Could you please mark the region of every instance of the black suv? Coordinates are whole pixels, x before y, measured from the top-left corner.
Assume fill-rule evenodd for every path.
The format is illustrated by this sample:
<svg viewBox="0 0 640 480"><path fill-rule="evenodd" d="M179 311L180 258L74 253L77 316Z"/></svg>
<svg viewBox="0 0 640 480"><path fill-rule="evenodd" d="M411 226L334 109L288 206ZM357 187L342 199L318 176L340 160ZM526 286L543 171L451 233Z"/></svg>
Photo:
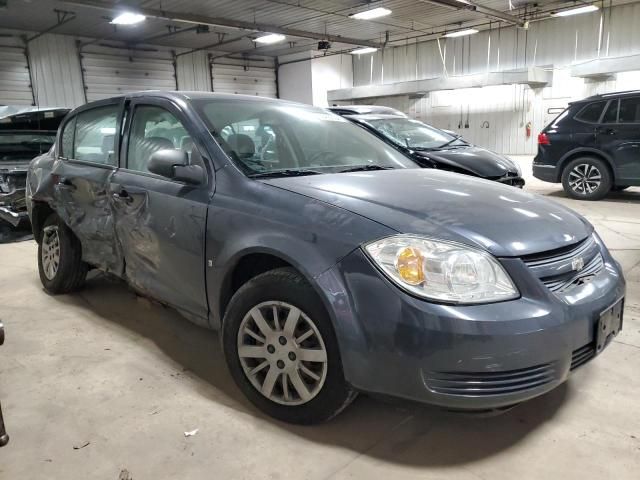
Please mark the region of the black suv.
<svg viewBox="0 0 640 480"><path fill-rule="evenodd" d="M542 180L554 183L562 182L565 192L573 198L585 200L599 200L608 194L610 190L619 191L629 187L640 185L640 90L598 95L573 103L538 135L538 152L533 163L533 175Z"/></svg>

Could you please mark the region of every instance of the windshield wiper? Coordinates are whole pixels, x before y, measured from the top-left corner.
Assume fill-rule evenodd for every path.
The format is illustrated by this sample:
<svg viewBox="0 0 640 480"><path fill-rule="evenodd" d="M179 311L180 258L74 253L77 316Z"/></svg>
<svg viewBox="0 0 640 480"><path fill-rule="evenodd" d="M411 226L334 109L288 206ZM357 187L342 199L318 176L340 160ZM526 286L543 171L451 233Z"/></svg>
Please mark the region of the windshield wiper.
<svg viewBox="0 0 640 480"><path fill-rule="evenodd" d="M362 166L358 166L345 169L338 171L338 173L345 173L362 171L385 170L394 169L394 167L377 165L360 165Z"/></svg>
<svg viewBox="0 0 640 480"><path fill-rule="evenodd" d="M279 170L263 172L260 172L249 175L250 178L258 178L281 177L286 177L301 176L322 174L323 172L307 169L285 169L283 170Z"/></svg>

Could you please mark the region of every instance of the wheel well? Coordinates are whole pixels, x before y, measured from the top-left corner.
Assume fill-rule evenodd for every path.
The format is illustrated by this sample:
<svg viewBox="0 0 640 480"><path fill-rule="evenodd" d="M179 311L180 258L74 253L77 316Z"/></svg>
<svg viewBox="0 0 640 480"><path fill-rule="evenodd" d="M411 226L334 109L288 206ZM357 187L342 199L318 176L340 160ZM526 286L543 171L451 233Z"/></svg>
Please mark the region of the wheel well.
<svg viewBox="0 0 640 480"><path fill-rule="evenodd" d="M615 182L615 172L607 158L596 152L587 151L589 152L580 151L573 154L564 159L561 165L560 172L560 179L561 181L565 169L568 164L573 160L577 158L586 157L591 157L596 158L604 162L607 167L608 168L614 182Z"/></svg>
<svg viewBox="0 0 640 480"><path fill-rule="evenodd" d="M240 259L226 279L223 286L220 302L220 320L224 316L226 309L231 298L239 288L253 278L265 272L279 268L288 267L293 267L291 264L280 258L271 254L255 253L244 256Z"/></svg>
<svg viewBox="0 0 640 480"><path fill-rule="evenodd" d="M34 235L35 240L40 243L42 236L42 230L44 223L49 216L53 213L55 213L51 207L47 204L42 202L34 202L31 213L31 218L32 231Z"/></svg>

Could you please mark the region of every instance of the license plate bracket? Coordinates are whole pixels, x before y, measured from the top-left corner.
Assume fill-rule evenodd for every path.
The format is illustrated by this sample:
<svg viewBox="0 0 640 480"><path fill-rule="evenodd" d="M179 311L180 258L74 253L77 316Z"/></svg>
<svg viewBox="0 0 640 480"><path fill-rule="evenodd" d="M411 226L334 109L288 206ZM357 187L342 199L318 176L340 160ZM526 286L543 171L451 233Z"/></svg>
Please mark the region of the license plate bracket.
<svg viewBox="0 0 640 480"><path fill-rule="evenodd" d="M620 299L613 305L600 314L600 317L597 324L596 341L596 354L600 354L609 343L622 329L623 319L624 299Z"/></svg>

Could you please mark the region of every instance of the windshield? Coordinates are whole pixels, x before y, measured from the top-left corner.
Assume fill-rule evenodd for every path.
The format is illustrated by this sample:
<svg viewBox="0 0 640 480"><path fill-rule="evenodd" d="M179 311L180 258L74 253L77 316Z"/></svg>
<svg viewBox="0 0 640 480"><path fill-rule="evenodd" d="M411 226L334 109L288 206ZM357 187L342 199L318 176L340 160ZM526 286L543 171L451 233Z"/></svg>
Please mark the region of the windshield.
<svg viewBox="0 0 640 480"><path fill-rule="evenodd" d="M49 150L55 142L55 133L0 133L0 162L6 161L29 160Z"/></svg>
<svg viewBox="0 0 640 480"><path fill-rule="evenodd" d="M419 121L406 118L388 118L386 119L372 119L365 122L377 130L396 143L414 149L427 149L440 148L444 146L456 144L467 144L459 138L445 132L427 125Z"/></svg>
<svg viewBox="0 0 640 480"><path fill-rule="evenodd" d="M339 116L318 108L272 101L233 99L197 99L192 102L221 146L234 162L249 176L316 174L375 169L400 168L419 168L416 164L369 133Z"/></svg>

